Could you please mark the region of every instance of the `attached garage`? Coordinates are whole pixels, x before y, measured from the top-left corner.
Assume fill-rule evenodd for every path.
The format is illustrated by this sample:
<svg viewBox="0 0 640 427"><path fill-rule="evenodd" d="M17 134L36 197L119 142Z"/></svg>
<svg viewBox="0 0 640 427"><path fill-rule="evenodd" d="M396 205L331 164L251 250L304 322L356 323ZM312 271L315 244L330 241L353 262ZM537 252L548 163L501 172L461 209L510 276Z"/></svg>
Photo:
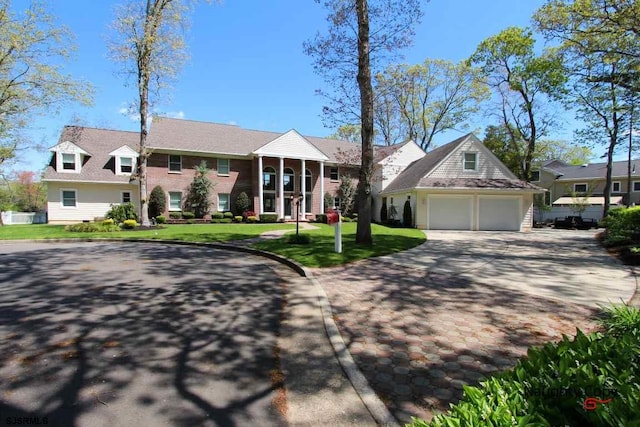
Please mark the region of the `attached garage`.
<svg viewBox="0 0 640 427"><path fill-rule="evenodd" d="M471 230L472 226L473 196L440 196L430 195L428 198L428 228L432 230Z"/></svg>
<svg viewBox="0 0 640 427"><path fill-rule="evenodd" d="M522 220L521 197L492 197L480 196L478 199L478 229L485 231L520 231Z"/></svg>

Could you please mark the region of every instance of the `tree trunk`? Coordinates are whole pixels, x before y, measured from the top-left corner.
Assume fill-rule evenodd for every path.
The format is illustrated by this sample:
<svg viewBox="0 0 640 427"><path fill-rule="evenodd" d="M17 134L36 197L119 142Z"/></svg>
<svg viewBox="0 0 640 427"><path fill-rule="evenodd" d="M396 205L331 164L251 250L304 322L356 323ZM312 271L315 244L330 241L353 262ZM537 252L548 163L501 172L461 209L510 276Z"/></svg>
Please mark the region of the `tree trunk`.
<svg viewBox="0 0 640 427"><path fill-rule="evenodd" d="M373 92L371 81L371 76L369 50L369 14L367 0L356 0L356 5L358 25L358 71L357 80L360 92L361 110L361 125L362 155L358 187L358 217L356 237L356 243L369 246L373 245L371 230L372 209L371 196L371 180L373 165L373 139L374 117Z"/></svg>

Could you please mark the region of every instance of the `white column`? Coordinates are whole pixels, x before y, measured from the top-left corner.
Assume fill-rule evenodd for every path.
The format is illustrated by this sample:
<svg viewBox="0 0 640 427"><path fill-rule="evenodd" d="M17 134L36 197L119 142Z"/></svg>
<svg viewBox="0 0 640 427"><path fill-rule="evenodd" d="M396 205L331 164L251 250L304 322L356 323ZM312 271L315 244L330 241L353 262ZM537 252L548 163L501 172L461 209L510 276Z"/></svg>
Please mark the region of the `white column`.
<svg viewBox="0 0 640 427"><path fill-rule="evenodd" d="M258 173L259 181L258 185L259 187L258 191L259 199L259 207L258 211L259 215L264 213L263 198L263 188L264 184L263 179L263 161L262 156L258 156Z"/></svg>
<svg viewBox="0 0 640 427"><path fill-rule="evenodd" d="M279 183L278 187L279 191L278 216L280 218L284 218L284 175L283 171L284 167L284 160L281 156L279 159Z"/></svg>
<svg viewBox="0 0 640 427"><path fill-rule="evenodd" d="M300 200L300 204L301 212L303 217L306 210L305 207L306 184L306 163L304 159L302 159L301 162L301 191L302 197Z"/></svg>
<svg viewBox="0 0 640 427"><path fill-rule="evenodd" d="M320 181L320 213L325 213L324 198L324 163L325 162L321 161L320 164L319 183Z"/></svg>

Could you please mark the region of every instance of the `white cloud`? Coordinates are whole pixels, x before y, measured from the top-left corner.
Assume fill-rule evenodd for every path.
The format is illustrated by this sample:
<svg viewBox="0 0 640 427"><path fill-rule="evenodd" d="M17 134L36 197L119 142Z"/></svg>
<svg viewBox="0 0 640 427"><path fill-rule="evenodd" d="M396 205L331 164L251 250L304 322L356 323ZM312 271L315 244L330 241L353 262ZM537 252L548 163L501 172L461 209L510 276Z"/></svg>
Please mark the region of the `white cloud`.
<svg viewBox="0 0 640 427"><path fill-rule="evenodd" d="M162 115L169 118L181 119L185 119L185 115L184 111L178 111L176 112L166 112L166 113Z"/></svg>
<svg viewBox="0 0 640 427"><path fill-rule="evenodd" d="M228 124L230 125L237 126L237 122L233 120L231 121L229 121Z"/></svg>

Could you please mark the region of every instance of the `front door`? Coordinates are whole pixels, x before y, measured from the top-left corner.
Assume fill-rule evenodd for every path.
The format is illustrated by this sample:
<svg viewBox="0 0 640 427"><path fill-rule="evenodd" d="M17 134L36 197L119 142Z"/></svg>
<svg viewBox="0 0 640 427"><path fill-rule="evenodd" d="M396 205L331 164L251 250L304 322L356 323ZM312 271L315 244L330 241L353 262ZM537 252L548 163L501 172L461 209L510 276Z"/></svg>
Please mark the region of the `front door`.
<svg viewBox="0 0 640 427"><path fill-rule="evenodd" d="M289 197L285 197L284 200L284 216L290 218L291 218L292 214L292 202L290 198Z"/></svg>

